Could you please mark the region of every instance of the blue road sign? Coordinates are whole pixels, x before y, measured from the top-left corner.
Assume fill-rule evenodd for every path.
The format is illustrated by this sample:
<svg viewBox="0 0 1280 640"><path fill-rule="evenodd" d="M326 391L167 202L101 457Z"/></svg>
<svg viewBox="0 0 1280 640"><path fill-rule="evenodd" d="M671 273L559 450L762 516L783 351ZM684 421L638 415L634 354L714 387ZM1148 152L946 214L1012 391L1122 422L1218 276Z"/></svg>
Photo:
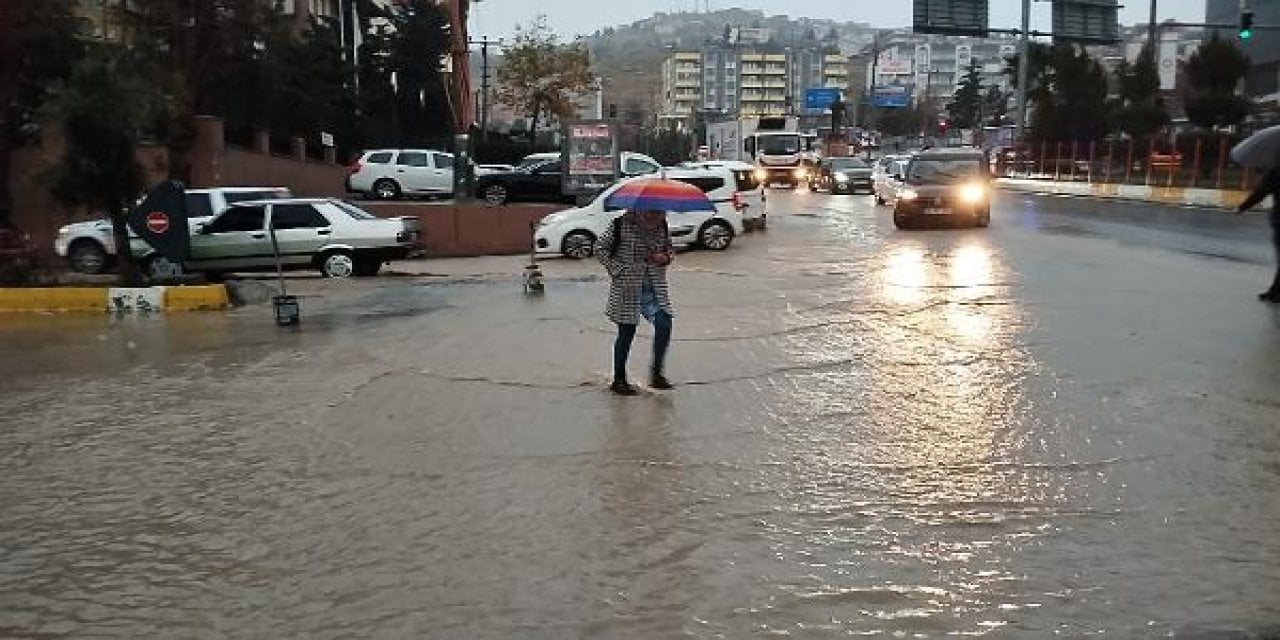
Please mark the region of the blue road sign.
<svg viewBox="0 0 1280 640"><path fill-rule="evenodd" d="M805 108L812 110L825 110L830 108L840 97L840 90L837 88L812 88L805 91Z"/></svg>
<svg viewBox="0 0 1280 640"><path fill-rule="evenodd" d="M911 98L908 86L898 85L881 85L874 88L872 102L872 106L884 108L904 108L910 105Z"/></svg>

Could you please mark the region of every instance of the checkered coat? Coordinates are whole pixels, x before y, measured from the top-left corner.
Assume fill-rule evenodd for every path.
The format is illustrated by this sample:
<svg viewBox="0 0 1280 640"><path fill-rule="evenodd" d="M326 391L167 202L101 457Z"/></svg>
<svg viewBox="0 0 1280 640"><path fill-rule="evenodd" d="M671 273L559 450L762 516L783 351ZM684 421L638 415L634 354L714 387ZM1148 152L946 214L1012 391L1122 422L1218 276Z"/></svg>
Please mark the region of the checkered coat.
<svg viewBox="0 0 1280 640"><path fill-rule="evenodd" d="M666 225L652 230L644 228L635 222L632 215L624 213L618 226L621 236L616 254L612 253L615 225L612 221L596 243L594 253L612 278L605 315L612 321L619 324L638 324L640 317L640 300L646 277L650 279L660 307L674 317L667 279L667 267L648 263L646 257L653 249L673 251Z"/></svg>

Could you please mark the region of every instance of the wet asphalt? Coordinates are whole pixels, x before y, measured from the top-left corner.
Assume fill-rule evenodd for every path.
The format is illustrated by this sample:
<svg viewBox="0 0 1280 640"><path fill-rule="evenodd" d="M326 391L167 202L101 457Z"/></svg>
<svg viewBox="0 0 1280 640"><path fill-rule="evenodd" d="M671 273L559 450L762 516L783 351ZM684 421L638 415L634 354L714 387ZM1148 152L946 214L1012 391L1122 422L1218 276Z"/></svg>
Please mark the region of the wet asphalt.
<svg viewBox="0 0 1280 640"><path fill-rule="evenodd" d="M621 399L607 393L611 328L602 315L606 284L596 263L544 259L549 288L538 298L520 292L521 257L402 263L386 278L344 282L291 279L304 301L301 330L276 329L268 307L163 317L0 316L0 638L744 638L749 637L1280 638L1280 309L1255 302L1273 267L1263 216L1063 198L999 194L991 228L901 231L865 196L773 192L768 231L741 237L726 253L683 252L671 277L678 317L669 374L678 389ZM641 379L649 342L640 340L631 369Z"/></svg>

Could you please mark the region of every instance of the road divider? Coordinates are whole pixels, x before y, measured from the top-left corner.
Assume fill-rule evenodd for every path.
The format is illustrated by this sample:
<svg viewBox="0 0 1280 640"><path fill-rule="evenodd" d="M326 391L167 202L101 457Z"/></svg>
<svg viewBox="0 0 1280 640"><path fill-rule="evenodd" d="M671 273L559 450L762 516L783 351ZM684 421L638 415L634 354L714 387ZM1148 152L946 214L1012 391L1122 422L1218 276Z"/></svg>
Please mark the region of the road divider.
<svg viewBox="0 0 1280 640"><path fill-rule="evenodd" d="M226 287L220 284L199 286L119 288L106 287L0 288L0 312L136 312L143 313L223 310L230 307L230 300Z"/></svg>
<svg viewBox="0 0 1280 640"><path fill-rule="evenodd" d="M1248 192L1240 190L1190 188L1059 181L1002 178L996 181L997 187L1005 190L1046 195L1062 195L1077 196L1211 208L1234 209L1247 197Z"/></svg>

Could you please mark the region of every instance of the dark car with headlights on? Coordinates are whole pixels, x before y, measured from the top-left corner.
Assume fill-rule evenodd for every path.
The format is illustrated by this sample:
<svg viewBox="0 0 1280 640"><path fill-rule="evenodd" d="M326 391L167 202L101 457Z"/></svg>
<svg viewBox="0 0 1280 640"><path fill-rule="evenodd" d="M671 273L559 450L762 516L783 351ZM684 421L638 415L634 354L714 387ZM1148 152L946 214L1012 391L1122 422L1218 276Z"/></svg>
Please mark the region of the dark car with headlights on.
<svg viewBox="0 0 1280 640"><path fill-rule="evenodd" d="M925 151L915 155L906 166L904 180L894 199L894 224L901 229L914 227L926 220L941 220L965 222L980 227L988 227L990 220L991 177L986 153L970 149L938 149Z"/></svg>
<svg viewBox="0 0 1280 640"><path fill-rule="evenodd" d="M853 157L832 157L823 159L810 178L810 189L814 191L827 190L834 194L845 193L855 193L859 191L873 192L872 167L863 160Z"/></svg>

